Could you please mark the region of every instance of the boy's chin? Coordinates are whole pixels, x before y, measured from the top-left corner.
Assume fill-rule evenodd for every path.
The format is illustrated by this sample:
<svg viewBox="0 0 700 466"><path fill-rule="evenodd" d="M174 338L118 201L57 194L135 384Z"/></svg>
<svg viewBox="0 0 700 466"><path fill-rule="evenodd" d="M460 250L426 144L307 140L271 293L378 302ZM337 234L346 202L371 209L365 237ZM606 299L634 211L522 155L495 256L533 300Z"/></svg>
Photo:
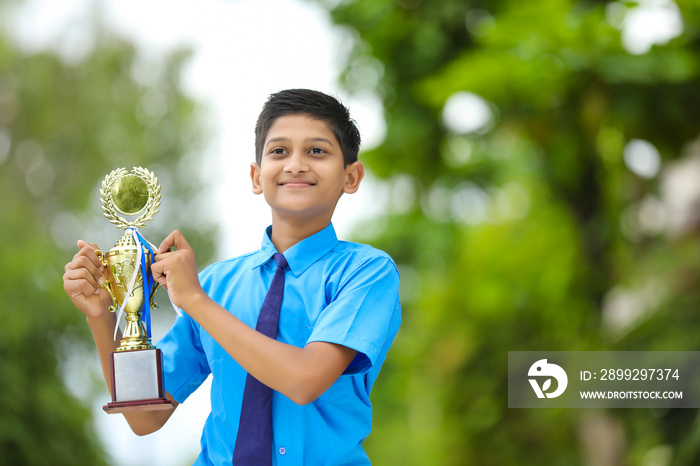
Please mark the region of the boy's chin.
<svg viewBox="0 0 700 466"><path fill-rule="evenodd" d="M332 217L335 209L307 207L299 206L273 208L273 219L276 218L282 220L312 222L322 222Z"/></svg>

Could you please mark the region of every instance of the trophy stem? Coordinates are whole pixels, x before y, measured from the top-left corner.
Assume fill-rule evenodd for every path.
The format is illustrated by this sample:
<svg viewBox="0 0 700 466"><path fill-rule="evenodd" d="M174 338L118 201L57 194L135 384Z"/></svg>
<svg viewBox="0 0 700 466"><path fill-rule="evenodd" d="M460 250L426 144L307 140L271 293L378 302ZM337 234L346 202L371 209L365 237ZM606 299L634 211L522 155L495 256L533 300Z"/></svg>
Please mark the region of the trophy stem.
<svg viewBox="0 0 700 466"><path fill-rule="evenodd" d="M134 313L132 314L127 314L126 321L126 325L123 336L117 349L117 351L125 351L149 349L153 349L155 348L147 334L144 323L141 319L141 313Z"/></svg>

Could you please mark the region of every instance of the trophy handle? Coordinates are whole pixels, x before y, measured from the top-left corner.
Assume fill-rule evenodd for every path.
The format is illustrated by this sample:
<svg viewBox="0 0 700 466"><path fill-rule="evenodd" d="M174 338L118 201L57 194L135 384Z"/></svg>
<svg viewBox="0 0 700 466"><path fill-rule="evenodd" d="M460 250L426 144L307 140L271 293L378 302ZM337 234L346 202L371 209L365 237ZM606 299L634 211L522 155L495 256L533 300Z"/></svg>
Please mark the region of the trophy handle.
<svg viewBox="0 0 700 466"><path fill-rule="evenodd" d="M109 312L116 312L118 306L118 302L112 290L110 281L106 280L101 286L107 290L109 294L112 299L112 304L109 308ZM94 251L101 263L106 267L108 266L107 260L104 254L101 250L97 249Z"/></svg>
<svg viewBox="0 0 700 466"><path fill-rule="evenodd" d="M154 284L153 288L150 293L149 302L151 310L157 310L160 306L154 301L156 293L162 285L154 280L153 279ZM148 270L149 270L148 274L152 281L152 273L150 267L155 261L155 255L159 253L154 249L153 255L149 262Z"/></svg>
<svg viewBox="0 0 700 466"><path fill-rule="evenodd" d="M150 298L150 306L152 310L157 310L160 306L154 301L156 293L158 290L162 285L161 284L156 282L156 283L151 293Z"/></svg>

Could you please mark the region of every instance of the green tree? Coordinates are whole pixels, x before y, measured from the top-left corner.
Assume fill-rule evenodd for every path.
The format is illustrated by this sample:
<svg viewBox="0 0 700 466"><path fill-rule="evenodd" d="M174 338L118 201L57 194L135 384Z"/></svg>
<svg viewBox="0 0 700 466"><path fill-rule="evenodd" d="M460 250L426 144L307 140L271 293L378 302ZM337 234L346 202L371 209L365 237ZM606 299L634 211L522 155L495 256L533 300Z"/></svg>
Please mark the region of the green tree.
<svg viewBox="0 0 700 466"><path fill-rule="evenodd" d="M679 36L642 54L631 54L622 46L621 27L636 4L586 0L483 1L357 0L334 6L334 19L354 33L356 47L342 79L351 92L375 92L384 102L387 131L382 145L363 154L365 162L389 184L389 216L372 221L382 227L372 243L388 251L401 266L404 324L374 393L375 427L366 447L377 464L597 464L644 464L652 458L667 458L674 464L696 464L700 456L696 410L648 410L516 410L507 408L507 351L526 350L697 350L699 248L692 228L672 230L663 206L674 161L687 160L700 126L700 9L695 1L677 1L684 28ZM638 169L625 154L636 139L657 149L664 176ZM487 118L473 127L456 124L449 108L454 105L458 117L477 110L485 105ZM619 297L632 299L637 316L619 320Z"/></svg>
<svg viewBox="0 0 700 466"><path fill-rule="evenodd" d="M186 51L176 52L156 63L139 62L134 46L101 33L97 25L94 49L78 63L65 63L52 53L25 53L0 34L0 232L0 243L4 245L0 263L0 414L0 454L6 464L39 465L105 465L105 455L91 428L89 409L65 388L61 372L68 354L78 348L92 352L91 338L81 313L74 308L62 290L63 268L76 251L75 242L80 236L109 249L122 235L102 216L98 202L100 182L113 168L143 166L155 171L163 187L162 212L143 233L157 241L183 220L176 215L181 208L193 213L202 181L196 177L197 157L202 145L198 105L179 91L180 70L188 55ZM192 222L181 227L198 250L199 260L205 262L213 255L213 227L203 218L188 217ZM87 370L77 374L81 385L95 384ZM99 381L100 393L104 394L103 382Z"/></svg>

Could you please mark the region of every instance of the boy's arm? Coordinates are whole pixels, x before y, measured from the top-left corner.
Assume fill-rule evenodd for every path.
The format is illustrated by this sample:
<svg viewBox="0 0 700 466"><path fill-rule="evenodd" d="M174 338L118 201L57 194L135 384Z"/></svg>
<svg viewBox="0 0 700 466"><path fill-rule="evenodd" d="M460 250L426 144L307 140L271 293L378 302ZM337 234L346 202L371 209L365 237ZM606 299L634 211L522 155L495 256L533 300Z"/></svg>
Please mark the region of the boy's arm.
<svg viewBox="0 0 700 466"><path fill-rule="evenodd" d="M106 384L111 388L111 374L110 353L116 351L122 333L118 332L116 341L113 336L116 323L116 315L108 311L111 300L108 292L100 286L106 278L104 274L104 268L94 252L97 248L97 244L89 244L83 241L78 241L79 252L74 256L73 260L66 265L63 278L65 291L73 302L85 315L94 339ZM134 432L139 435L144 435L155 431L162 427L174 410L164 410L162 411L136 412L124 413L125 418ZM177 406L178 405L167 392L165 397L169 399Z"/></svg>
<svg viewBox="0 0 700 466"><path fill-rule="evenodd" d="M152 268L154 278L167 288L175 305L183 309L248 372L261 382L286 396L298 404L310 403L327 390L345 370L358 352L343 346L325 342L312 342L302 348L276 341L258 332L244 323L208 297L199 284L196 268L194 252L180 232L175 231L162 242ZM172 246L177 247L176 251L169 252Z"/></svg>

